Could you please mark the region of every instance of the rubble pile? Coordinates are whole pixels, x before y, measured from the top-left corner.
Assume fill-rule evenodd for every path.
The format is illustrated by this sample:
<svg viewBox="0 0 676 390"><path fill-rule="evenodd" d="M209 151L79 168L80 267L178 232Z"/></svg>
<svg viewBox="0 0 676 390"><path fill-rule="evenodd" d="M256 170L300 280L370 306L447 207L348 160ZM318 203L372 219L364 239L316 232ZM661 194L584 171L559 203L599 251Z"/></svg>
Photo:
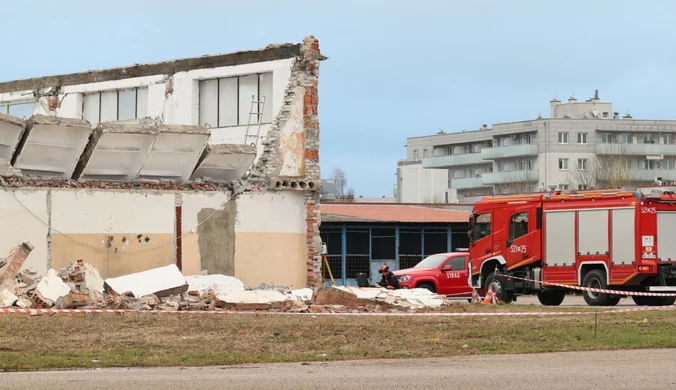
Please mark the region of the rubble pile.
<svg viewBox="0 0 676 390"><path fill-rule="evenodd" d="M113 278L102 279L97 269L81 259L71 262L61 270L50 269L45 275L39 276L33 269L20 270L33 247L28 243L22 243L5 258L0 260L0 307L75 309L110 309L142 311L158 310L202 311L207 310L271 311L306 312L357 312L387 310L405 311L439 307L449 302L443 297L424 289L392 290L381 288L366 288L325 286L314 289L308 288L293 290L273 284L264 284L248 290L241 281L231 276L221 275L204 275L184 276L175 264Z"/></svg>

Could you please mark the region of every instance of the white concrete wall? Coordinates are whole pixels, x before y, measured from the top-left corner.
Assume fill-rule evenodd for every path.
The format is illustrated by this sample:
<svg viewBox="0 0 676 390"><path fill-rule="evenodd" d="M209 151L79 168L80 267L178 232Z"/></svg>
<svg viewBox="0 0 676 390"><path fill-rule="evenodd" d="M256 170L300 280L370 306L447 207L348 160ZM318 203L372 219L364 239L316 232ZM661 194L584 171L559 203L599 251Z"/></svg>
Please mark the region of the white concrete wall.
<svg viewBox="0 0 676 390"><path fill-rule="evenodd" d="M434 201L445 202L445 192L448 188L448 170L444 169L423 169L420 163L415 165L406 165L397 167L399 171L398 178L399 178L398 189L400 196L399 201L403 203L414 203Z"/></svg>
<svg viewBox="0 0 676 390"><path fill-rule="evenodd" d="M12 248L26 241L31 243L34 247L24 264L24 268L33 268L41 273L47 272L48 242L48 225L49 213L47 207L47 191L43 190L7 191L0 188L0 258L5 257Z"/></svg>

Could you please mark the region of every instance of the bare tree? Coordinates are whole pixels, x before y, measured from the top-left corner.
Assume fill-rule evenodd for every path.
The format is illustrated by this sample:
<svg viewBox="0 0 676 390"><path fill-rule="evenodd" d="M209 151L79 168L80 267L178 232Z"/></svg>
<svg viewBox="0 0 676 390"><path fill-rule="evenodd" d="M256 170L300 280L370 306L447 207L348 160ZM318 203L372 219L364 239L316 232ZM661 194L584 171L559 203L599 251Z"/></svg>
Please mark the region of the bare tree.
<svg viewBox="0 0 676 390"><path fill-rule="evenodd" d="M341 199L342 200L349 202L353 202L354 200L354 190L353 188L349 188Z"/></svg>
<svg viewBox="0 0 676 390"><path fill-rule="evenodd" d="M623 144L604 144L602 153L591 158L578 160L569 172L568 180L572 188L584 189L604 187L613 188L620 188L630 185L634 182L634 172L628 164Z"/></svg>
<svg viewBox="0 0 676 390"><path fill-rule="evenodd" d="M507 181L494 186L494 193L497 194L530 193L533 182L530 180L529 175L530 170L524 169L516 170L503 172L508 179ZM515 159L514 164L515 169L518 169L519 160Z"/></svg>
<svg viewBox="0 0 676 390"><path fill-rule="evenodd" d="M428 196L424 196L422 200L422 203L436 204L446 203L445 202L444 198L439 194L438 193Z"/></svg>
<svg viewBox="0 0 676 390"><path fill-rule="evenodd" d="M347 184L347 179L344 171L340 168L335 168L332 174L331 179L335 182L336 188L336 195L337 199L342 199L345 195L345 191Z"/></svg>

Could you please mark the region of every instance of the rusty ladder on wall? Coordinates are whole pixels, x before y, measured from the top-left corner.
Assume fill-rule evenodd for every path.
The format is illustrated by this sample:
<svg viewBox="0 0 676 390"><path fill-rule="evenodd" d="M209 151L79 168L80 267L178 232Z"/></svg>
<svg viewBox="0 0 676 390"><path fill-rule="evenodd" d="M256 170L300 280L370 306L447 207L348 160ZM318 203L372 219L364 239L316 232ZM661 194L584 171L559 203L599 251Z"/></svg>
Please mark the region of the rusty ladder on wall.
<svg viewBox="0 0 676 390"><path fill-rule="evenodd" d="M251 107L250 109L249 118L246 129L244 144L248 143L249 139L253 139L251 146L255 149L257 149L257 145L260 134L261 125L263 112L264 112L265 100L265 95L260 102L255 100L256 96L252 95ZM253 126L258 127L254 133L250 130ZM252 123L252 117L254 115L256 116L255 123Z"/></svg>

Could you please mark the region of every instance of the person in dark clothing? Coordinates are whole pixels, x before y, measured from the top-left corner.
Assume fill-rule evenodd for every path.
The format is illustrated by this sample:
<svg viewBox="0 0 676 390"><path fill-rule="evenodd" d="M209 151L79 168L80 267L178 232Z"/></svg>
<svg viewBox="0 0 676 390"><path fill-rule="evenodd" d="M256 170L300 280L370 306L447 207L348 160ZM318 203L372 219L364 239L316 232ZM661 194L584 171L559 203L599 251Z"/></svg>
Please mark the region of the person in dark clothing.
<svg viewBox="0 0 676 390"><path fill-rule="evenodd" d="M378 284L382 287L393 289L399 289L400 287L398 279L389 269L389 268L385 263L380 267L379 272L382 276L381 280Z"/></svg>

